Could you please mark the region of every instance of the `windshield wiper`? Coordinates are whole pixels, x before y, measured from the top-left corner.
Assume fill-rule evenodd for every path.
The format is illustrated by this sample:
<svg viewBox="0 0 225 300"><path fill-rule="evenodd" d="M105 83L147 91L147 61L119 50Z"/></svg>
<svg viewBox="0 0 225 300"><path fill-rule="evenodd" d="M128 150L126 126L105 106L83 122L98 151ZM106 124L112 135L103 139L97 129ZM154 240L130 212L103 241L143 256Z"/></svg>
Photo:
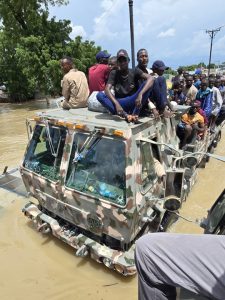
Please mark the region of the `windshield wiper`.
<svg viewBox="0 0 225 300"><path fill-rule="evenodd" d="M74 158L72 162L72 163L76 163L80 161L80 160L85 158L88 153L92 150L101 139L102 138L102 134L98 131L94 130L93 133L92 131L89 137L88 136L84 143L79 152L78 149L75 153ZM77 142L77 149L79 148Z"/></svg>
<svg viewBox="0 0 225 300"><path fill-rule="evenodd" d="M52 155L56 158L57 157L57 153L55 151L52 140L50 132L50 129L49 124L47 120L44 120L45 128L46 126L46 131L48 139L50 151Z"/></svg>

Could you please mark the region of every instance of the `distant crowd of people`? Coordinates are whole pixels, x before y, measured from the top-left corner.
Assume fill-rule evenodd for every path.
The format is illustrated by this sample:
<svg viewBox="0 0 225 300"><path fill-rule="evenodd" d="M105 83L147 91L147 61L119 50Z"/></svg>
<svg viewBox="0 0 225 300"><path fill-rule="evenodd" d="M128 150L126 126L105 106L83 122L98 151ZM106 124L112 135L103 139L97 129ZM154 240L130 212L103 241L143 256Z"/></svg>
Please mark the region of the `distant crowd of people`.
<svg viewBox="0 0 225 300"><path fill-rule="evenodd" d="M129 68L130 57L125 49L120 49L115 57L104 51L98 52L96 56L96 64L88 69L88 79L84 73L75 69L71 57L66 57L61 60L61 67L65 75L62 81L62 92L64 99L62 106L65 109L87 107L91 110L103 112L107 111L114 115L117 115L129 122L137 122L140 116L151 115L157 119L160 115L167 117L171 116L176 105L186 105L191 107L182 117L177 129L177 133L180 139L180 149L195 138L201 139L208 127L213 132L215 128L216 124L220 124L225 118L225 77L218 75L210 75L209 78L198 70L193 76L180 67L178 73L172 80L172 89L167 89L166 79L163 75L167 67L162 60L157 60L152 64L151 69L148 68L149 58L147 49L140 49L137 53L137 66L133 69Z"/></svg>

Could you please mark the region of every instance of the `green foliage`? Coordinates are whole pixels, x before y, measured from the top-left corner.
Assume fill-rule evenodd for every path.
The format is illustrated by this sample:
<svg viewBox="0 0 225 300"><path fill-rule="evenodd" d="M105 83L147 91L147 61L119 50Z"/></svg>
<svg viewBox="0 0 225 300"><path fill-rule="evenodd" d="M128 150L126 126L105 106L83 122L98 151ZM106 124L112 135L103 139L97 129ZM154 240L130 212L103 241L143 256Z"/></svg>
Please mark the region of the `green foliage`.
<svg viewBox="0 0 225 300"><path fill-rule="evenodd" d="M200 62L197 66L199 69L201 67L206 68L206 64L204 62Z"/></svg>
<svg viewBox="0 0 225 300"><path fill-rule="evenodd" d="M200 62L199 64L195 64L186 66L178 66L184 69L186 71L194 71L199 68L204 67L202 68L206 68L206 66L204 62Z"/></svg>
<svg viewBox="0 0 225 300"><path fill-rule="evenodd" d="M49 19L48 5L60 5L65 4L69 1L63 0L56 1L52 0L4 0L0 0L0 18L2 22L2 26L0 29L0 52L1 80L7 83L7 87L12 101L21 101L33 98L35 91L40 91L46 94L56 95L60 93L61 89L60 84L62 76L59 60L65 55L74 58L74 63L79 70L86 72L89 67L95 63L95 55L101 48L95 46L94 42L82 41L82 37L77 37L73 41L69 36L72 30L69 20L64 20L56 21L55 18Z"/></svg>
<svg viewBox="0 0 225 300"><path fill-rule="evenodd" d="M170 68L169 68L163 72L165 73L163 74L167 74L176 75L177 72Z"/></svg>
<svg viewBox="0 0 225 300"><path fill-rule="evenodd" d="M216 68L216 64L212 63L210 65L210 69L212 69ZM209 68L209 64L208 63L207 68Z"/></svg>

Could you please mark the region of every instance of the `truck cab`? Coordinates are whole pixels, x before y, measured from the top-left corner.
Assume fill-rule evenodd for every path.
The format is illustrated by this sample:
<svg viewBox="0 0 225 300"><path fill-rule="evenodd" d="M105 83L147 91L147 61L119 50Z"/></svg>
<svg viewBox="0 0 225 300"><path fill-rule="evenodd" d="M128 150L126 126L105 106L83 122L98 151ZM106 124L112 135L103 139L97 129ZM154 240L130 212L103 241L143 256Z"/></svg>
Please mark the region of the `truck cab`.
<svg viewBox="0 0 225 300"><path fill-rule="evenodd" d="M177 117L163 118L159 120L149 117L141 118L138 124L129 124L117 116L89 111L84 108L70 111L58 109L37 114L33 119L35 123L20 170L23 181L29 194L38 200L38 205L31 201L23 209L24 214L36 224L37 230L43 233L51 233L77 250L75 254L82 257L89 255L98 262L124 275L133 275L136 271L134 260L135 241L143 234L160 230L161 222L166 223L165 211L177 210L185 199L192 186L197 163L191 161L192 155L186 155L179 147L179 140L176 134Z"/></svg>

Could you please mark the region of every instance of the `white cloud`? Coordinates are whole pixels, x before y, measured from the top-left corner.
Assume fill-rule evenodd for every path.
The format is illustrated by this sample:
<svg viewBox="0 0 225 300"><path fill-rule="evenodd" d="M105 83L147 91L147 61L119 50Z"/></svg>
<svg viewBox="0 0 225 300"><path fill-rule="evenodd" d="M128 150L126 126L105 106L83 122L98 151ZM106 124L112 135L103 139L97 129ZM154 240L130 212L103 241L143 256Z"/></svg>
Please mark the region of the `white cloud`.
<svg viewBox="0 0 225 300"><path fill-rule="evenodd" d="M87 36L87 34L83 26L79 25L73 25L72 23L72 30L71 35L70 33L71 38L75 38L77 36L81 36L85 39Z"/></svg>
<svg viewBox="0 0 225 300"><path fill-rule="evenodd" d="M103 0L100 5L103 9L102 13L94 19L94 25L93 29L94 29L92 36L91 34L91 39L101 43L102 45L105 41L109 41L112 42L116 38L123 32L118 32L115 28L115 23L117 20L118 13L124 5L125 4L123 1L117 0Z"/></svg>
<svg viewBox="0 0 225 300"><path fill-rule="evenodd" d="M101 5L102 8L107 11L108 10L113 6L113 0L103 0L100 5Z"/></svg>
<svg viewBox="0 0 225 300"><path fill-rule="evenodd" d="M165 31L161 31L158 35L157 37L159 38L172 37L175 35L175 29L173 28L169 28L169 29Z"/></svg>

